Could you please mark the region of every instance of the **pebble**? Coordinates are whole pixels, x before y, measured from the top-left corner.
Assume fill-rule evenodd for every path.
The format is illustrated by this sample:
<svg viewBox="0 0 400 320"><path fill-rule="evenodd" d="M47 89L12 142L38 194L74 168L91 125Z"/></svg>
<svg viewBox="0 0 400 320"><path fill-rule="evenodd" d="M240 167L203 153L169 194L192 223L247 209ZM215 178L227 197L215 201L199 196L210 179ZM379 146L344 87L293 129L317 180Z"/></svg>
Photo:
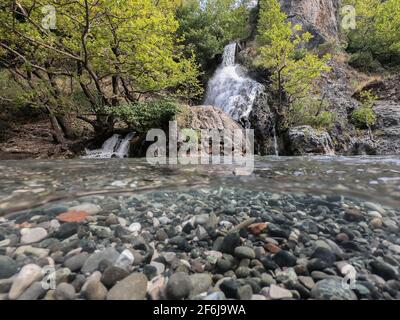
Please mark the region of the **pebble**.
<svg viewBox="0 0 400 320"><path fill-rule="evenodd" d="M39 242L47 237L48 233L47 232L44 228L30 228L32 229L27 228L23 228L21 231L21 235L22 235L21 239L21 243L25 244L29 244Z"/></svg>
<svg viewBox="0 0 400 320"><path fill-rule="evenodd" d="M127 271L116 266L111 266L107 268L106 268L102 275L101 280L101 281L106 287L110 288L114 286L117 282L127 277L129 274Z"/></svg>
<svg viewBox="0 0 400 320"><path fill-rule="evenodd" d="M234 254L237 258L242 259L255 259L255 251L251 248L242 246L240 247L236 247L234 251Z"/></svg>
<svg viewBox="0 0 400 320"><path fill-rule="evenodd" d="M16 262L14 260L7 256L0 256L0 279L4 279L9 278L15 274L16 274L18 270L18 266Z"/></svg>
<svg viewBox="0 0 400 320"><path fill-rule="evenodd" d="M192 283L190 277L185 273L181 272L177 272L172 275L169 279L166 288L166 292L167 298L174 300L180 300L186 298L190 295L192 288Z"/></svg>
<svg viewBox="0 0 400 320"><path fill-rule="evenodd" d="M376 211L383 215L387 212L386 211L383 207L378 204L370 202L366 202L365 201L364 206L367 208L373 211Z"/></svg>
<svg viewBox="0 0 400 320"><path fill-rule="evenodd" d="M73 300L75 297L75 293L76 295L75 289L71 284L65 283L60 283L59 286L58 284L54 293L54 296L56 300Z"/></svg>
<svg viewBox="0 0 400 320"><path fill-rule="evenodd" d="M94 204L88 203L84 203L70 208L69 207L69 211L83 211L87 213L89 215L95 215L101 212L102 210L103 209L99 206Z"/></svg>
<svg viewBox="0 0 400 320"><path fill-rule="evenodd" d="M302 285L304 285L306 288L311 290L315 285L315 283L312 277L304 276L299 276L298 279Z"/></svg>
<svg viewBox="0 0 400 320"><path fill-rule="evenodd" d="M293 267L296 265L297 259L294 255L287 251L283 250L280 251L274 255L273 260L278 266L283 267Z"/></svg>
<svg viewBox="0 0 400 320"><path fill-rule="evenodd" d="M146 296L147 290L147 286L148 280L143 274L139 273L134 273L119 282L110 289L107 295L107 300L144 300Z"/></svg>
<svg viewBox="0 0 400 320"><path fill-rule="evenodd" d="M85 289L85 297L89 300L105 300L107 296L108 292L107 288L100 281L96 280L91 280L93 281L89 281Z"/></svg>
<svg viewBox="0 0 400 320"><path fill-rule="evenodd" d="M34 282L23 294L18 297L18 300L36 300L42 297L46 294L47 290L44 287L42 283L43 282Z"/></svg>
<svg viewBox="0 0 400 320"><path fill-rule="evenodd" d="M128 228L130 232L138 232L140 231L142 227L140 223L132 223Z"/></svg>
<svg viewBox="0 0 400 320"><path fill-rule="evenodd" d="M282 288L273 284L269 287L267 299L268 298L272 300L276 300L289 299L293 297L293 296L292 292L284 288Z"/></svg>
<svg viewBox="0 0 400 320"><path fill-rule="evenodd" d="M197 274L194 274L190 276L191 286L192 287L191 291L191 295L198 295L202 293L207 292L210 287L211 287L213 282L211 276L208 274L204 273L200 274L201 273Z"/></svg>
<svg viewBox="0 0 400 320"><path fill-rule="evenodd" d="M64 266L74 272L77 271L79 271L85 263L89 256L90 255L86 252L83 252L69 258L64 262Z"/></svg>
<svg viewBox="0 0 400 320"><path fill-rule="evenodd" d="M81 269L82 273L92 273L97 270L101 261L105 260L110 262L110 263L114 264L120 256L120 254L112 247L110 247L100 252L90 255L86 260Z"/></svg>
<svg viewBox="0 0 400 320"><path fill-rule="evenodd" d="M311 293L311 297L317 300L357 300L357 297L353 291L344 287L341 281L333 279L325 279L320 281L312 288Z"/></svg>
<svg viewBox="0 0 400 320"><path fill-rule="evenodd" d="M33 264L26 264L20 271L16 277L11 287L9 294L9 300L15 300L33 283L40 280L42 277L42 268L37 265Z"/></svg>
<svg viewBox="0 0 400 320"><path fill-rule="evenodd" d="M399 277L398 273L393 267L388 264L378 260L377 260L370 262L370 265L374 273L386 280L397 279Z"/></svg>

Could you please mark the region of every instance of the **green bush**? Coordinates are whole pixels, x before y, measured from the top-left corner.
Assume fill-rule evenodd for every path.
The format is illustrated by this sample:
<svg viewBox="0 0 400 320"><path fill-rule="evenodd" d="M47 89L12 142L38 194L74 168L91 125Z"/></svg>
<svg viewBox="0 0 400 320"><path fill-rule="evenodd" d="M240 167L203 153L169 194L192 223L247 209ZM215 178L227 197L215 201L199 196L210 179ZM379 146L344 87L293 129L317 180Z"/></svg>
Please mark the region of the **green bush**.
<svg viewBox="0 0 400 320"><path fill-rule="evenodd" d="M373 109L373 106L377 98L371 91L365 91L360 93L360 100L363 105L359 108L353 111L352 116L352 121L356 127L361 128L359 129L371 128L371 126L375 125L377 121L376 115Z"/></svg>
<svg viewBox="0 0 400 320"><path fill-rule="evenodd" d="M374 59L374 58L371 52L367 51L360 51L362 52L357 52L352 54L349 60L349 64L353 67L365 72L372 72L376 71L382 67L378 60Z"/></svg>
<svg viewBox="0 0 400 320"><path fill-rule="evenodd" d="M109 112L119 120L124 122L132 129L140 133L144 133L151 129L155 128L166 129L169 121L173 120L181 112L181 108L177 103L164 100L156 100L152 101L141 102L134 104L128 104L116 107L110 109Z"/></svg>
<svg viewBox="0 0 400 320"><path fill-rule="evenodd" d="M376 115L372 108L365 107L361 107L361 108L354 110L352 114L352 120L355 125L359 128L365 128L363 129L370 127L376 123Z"/></svg>
<svg viewBox="0 0 400 320"><path fill-rule="evenodd" d="M292 126L309 125L317 129L325 128L330 129L333 127L335 119L335 113L328 111L328 106L326 102L316 98L307 97L299 100L293 103L291 110L288 111L285 116L288 127Z"/></svg>

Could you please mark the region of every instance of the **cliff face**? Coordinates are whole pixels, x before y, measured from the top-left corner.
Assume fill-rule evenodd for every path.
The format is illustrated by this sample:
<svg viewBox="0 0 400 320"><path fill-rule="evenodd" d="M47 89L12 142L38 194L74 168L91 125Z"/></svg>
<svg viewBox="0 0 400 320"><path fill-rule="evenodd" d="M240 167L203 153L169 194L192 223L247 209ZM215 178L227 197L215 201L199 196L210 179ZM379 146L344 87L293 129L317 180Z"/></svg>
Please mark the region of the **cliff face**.
<svg viewBox="0 0 400 320"><path fill-rule="evenodd" d="M327 41L337 42L339 38L339 20L340 0L281 0L281 4L283 11L285 11L289 18L294 23L303 25L304 29L312 33L314 37L310 44L312 46L316 46Z"/></svg>

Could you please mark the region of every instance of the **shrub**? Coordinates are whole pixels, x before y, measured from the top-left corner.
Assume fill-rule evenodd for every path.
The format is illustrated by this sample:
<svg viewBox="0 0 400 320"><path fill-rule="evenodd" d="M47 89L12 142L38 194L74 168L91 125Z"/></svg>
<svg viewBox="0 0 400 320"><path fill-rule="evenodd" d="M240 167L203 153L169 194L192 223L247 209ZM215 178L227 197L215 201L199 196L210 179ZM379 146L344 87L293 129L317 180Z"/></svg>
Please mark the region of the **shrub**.
<svg viewBox="0 0 400 320"><path fill-rule="evenodd" d="M323 128L330 129L332 128L335 120L335 116L333 112L327 111L328 107L327 103L320 99L307 97L307 98L300 99L293 103L291 108L284 117L287 119L287 125L292 126L309 125L317 129Z"/></svg>
<svg viewBox="0 0 400 320"><path fill-rule="evenodd" d="M360 94L360 100L363 105L359 108L353 111L352 116L352 122L359 128L363 129L367 128L369 129L376 124L377 120L376 115L373 109L373 106L377 98L371 91L365 91Z"/></svg>
<svg viewBox="0 0 400 320"><path fill-rule="evenodd" d="M124 122L132 129L140 133L144 133L151 129L155 128L166 129L169 121L173 120L181 111L181 107L175 102L164 100L151 101L139 102L135 104L128 104L113 108L108 111L119 120Z"/></svg>

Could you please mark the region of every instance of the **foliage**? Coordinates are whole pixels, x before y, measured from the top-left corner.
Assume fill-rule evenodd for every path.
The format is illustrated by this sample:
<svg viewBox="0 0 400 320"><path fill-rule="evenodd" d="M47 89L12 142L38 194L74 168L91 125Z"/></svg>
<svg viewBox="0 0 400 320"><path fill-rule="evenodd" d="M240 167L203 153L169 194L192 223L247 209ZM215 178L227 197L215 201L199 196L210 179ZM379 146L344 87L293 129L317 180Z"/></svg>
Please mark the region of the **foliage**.
<svg viewBox="0 0 400 320"><path fill-rule="evenodd" d="M302 27L299 25L292 26L291 22L287 22L287 17L285 13L281 11L279 0L260 0L260 18L258 26L259 35L257 41L259 46L256 64L268 68L272 75L271 79L273 88L278 93L279 99L279 113L284 112L288 117L288 112L283 110L284 100L285 94L287 107L295 103L297 109L300 105L307 109L308 105L299 102L310 94L315 88L315 84L322 73L330 71L328 64L330 56L326 55L321 58L316 54L307 50L306 45L313 36L307 32L302 32ZM312 112L304 110L304 113Z"/></svg>
<svg viewBox="0 0 400 320"><path fill-rule="evenodd" d="M250 32L248 24L250 13L247 8L248 0L209 0L205 1L199 0L185 0L177 10L177 18L180 25L178 31L178 35L184 39L186 53L190 55L194 51L198 61L205 69L208 62L213 59L216 55L222 53L224 46L233 40L246 38Z"/></svg>
<svg viewBox="0 0 400 320"><path fill-rule="evenodd" d="M296 100L292 105L289 110L287 110L285 115L286 123L287 127L295 126L308 125L318 129L323 128L332 129L335 119L335 113L328 111L328 104L323 100L318 99L310 97L306 97L301 99Z"/></svg>
<svg viewBox="0 0 400 320"><path fill-rule="evenodd" d="M180 106L174 102L166 100L156 100L152 101L139 102L134 104L126 104L116 108L109 108L109 113L113 115L118 119L126 123L132 129L140 133L144 133L150 129L156 128L160 128L164 129L168 126L168 122L174 119L181 111Z"/></svg>
<svg viewBox="0 0 400 320"><path fill-rule="evenodd" d="M90 106L90 110L97 116L95 129L103 129L106 124L98 122L108 119L107 126L113 126L113 119L103 117L104 109L110 106L117 106L126 102L135 103L144 95L165 95L189 98L197 96L203 92L198 80L199 72L194 56L184 56L183 47L176 35L179 24L175 17L175 12L181 0L126 0L122 1L110 0L97 1L93 0L54 0L50 1L24 0L17 1L20 6L15 6L14 0L5 0L0 9L0 65L7 68L18 77L28 96L27 102L46 107L50 113L57 113L60 109L64 110L71 102L71 96L82 98L82 93ZM46 29L41 22L46 15L42 12L44 5L51 5L55 8L56 18L56 29ZM84 113L79 107L74 110L79 114Z"/></svg>
<svg viewBox="0 0 400 320"><path fill-rule="evenodd" d="M356 14L356 29L346 31L348 38L348 51L353 54L351 60L351 64L366 71L375 71L380 65L389 66L400 65L400 0L389 0L385 1L377 0L345 0L345 4L354 6Z"/></svg>
<svg viewBox="0 0 400 320"><path fill-rule="evenodd" d="M371 128L371 126L375 125L377 120L376 115L373 109L373 106L377 98L371 91L365 91L360 94L360 98L362 106L359 108L353 111L352 116L352 120L355 125L360 128Z"/></svg>

